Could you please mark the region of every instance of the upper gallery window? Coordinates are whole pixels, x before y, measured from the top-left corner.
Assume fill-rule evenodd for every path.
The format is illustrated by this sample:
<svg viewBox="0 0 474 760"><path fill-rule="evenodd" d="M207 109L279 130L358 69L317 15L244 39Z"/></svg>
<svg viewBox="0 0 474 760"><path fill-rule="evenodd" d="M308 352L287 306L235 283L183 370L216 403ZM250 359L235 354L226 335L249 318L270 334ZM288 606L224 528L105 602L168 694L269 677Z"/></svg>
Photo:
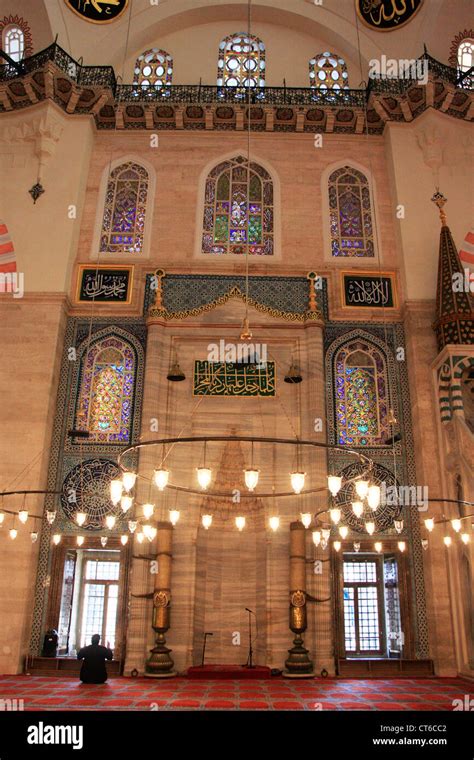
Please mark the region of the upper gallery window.
<svg viewBox="0 0 474 760"><path fill-rule="evenodd" d="M25 51L25 36L23 31L19 26L13 25L9 25L3 31L2 48L14 61L18 62L23 59Z"/></svg>
<svg viewBox="0 0 474 760"><path fill-rule="evenodd" d="M232 87L263 87L265 83L265 45L258 37L244 33L237 33L227 37L219 44L219 51L217 85Z"/></svg>
<svg viewBox="0 0 474 760"><path fill-rule="evenodd" d="M143 252L145 220L149 181L148 172L140 165L130 161L114 168L109 175L106 193L105 204L100 241L100 252L125 253L139 253Z"/></svg>
<svg viewBox="0 0 474 760"><path fill-rule="evenodd" d="M76 429L89 431L88 441L100 443L125 443L129 441L132 421L134 383L136 370L136 361L134 349L127 343L111 335L92 345L83 360L76 416Z"/></svg>
<svg viewBox="0 0 474 760"><path fill-rule="evenodd" d="M137 58L134 71L134 85L154 86L158 88L164 85L171 85L173 72L173 59L165 50L154 48L145 52Z"/></svg>
<svg viewBox="0 0 474 760"><path fill-rule="evenodd" d="M466 38L459 45L457 51L457 64L459 73L464 73L470 70L474 65L474 39ZM470 76L463 80L462 87L472 87L474 82L474 76Z"/></svg>
<svg viewBox="0 0 474 760"><path fill-rule="evenodd" d="M206 179L202 244L202 253L227 254L225 253L244 254L248 245L250 254L274 255L274 231L273 186L272 179L266 170L258 164L250 162L250 173L247 160L242 155L219 163L211 172Z"/></svg>
<svg viewBox="0 0 474 760"><path fill-rule="evenodd" d="M335 357L335 403L337 438L337 445L368 446L383 446L386 439L390 434L390 427L388 421L389 402L386 363L382 352L366 341L356 340L341 347Z"/></svg>
<svg viewBox="0 0 474 760"><path fill-rule="evenodd" d="M331 239L331 250L332 256L357 257L374 257L374 241L370 192L367 177L360 171L347 165L336 170L330 175L328 184Z"/></svg>
<svg viewBox="0 0 474 760"><path fill-rule="evenodd" d="M348 89L348 76L347 67L345 61L335 54L328 52L324 52L317 55L309 61L309 66L310 86L316 88L323 90L335 90Z"/></svg>

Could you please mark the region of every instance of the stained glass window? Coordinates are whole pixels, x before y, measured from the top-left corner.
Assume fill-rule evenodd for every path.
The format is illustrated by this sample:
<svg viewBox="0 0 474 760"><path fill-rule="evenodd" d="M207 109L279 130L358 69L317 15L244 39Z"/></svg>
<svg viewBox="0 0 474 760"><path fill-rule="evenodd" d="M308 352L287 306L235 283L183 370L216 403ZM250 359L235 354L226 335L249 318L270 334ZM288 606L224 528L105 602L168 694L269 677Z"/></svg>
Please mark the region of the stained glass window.
<svg viewBox="0 0 474 760"><path fill-rule="evenodd" d="M457 52L458 71L461 74L465 73L471 69L474 65L474 39L466 38L459 44ZM471 88L474 86L474 76L470 76L465 78L462 83L462 87Z"/></svg>
<svg viewBox="0 0 474 760"><path fill-rule="evenodd" d="M76 429L89 431L88 442L107 443L129 443L131 429L133 405L133 393L136 364L135 354L130 345L112 336L92 344L83 361L75 425Z"/></svg>
<svg viewBox="0 0 474 760"><path fill-rule="evenodd" d="M229 253L244 254L248 243L250 254L265 255L273 255L274 249L273 205L273 185L270 174L258 164L251 162L249 173L247 159L241 156L219 163L211 172L206 180L202 246L202 253L223 254Z"/></svg>
<svg viewBox="0 0 474 760"><path fill-rule="evenodd" d="M24 55L25 47L25 36L23 30L18 26L11 25L5 29L3 35L3 49L13 60L17 62L21 61Z"/></svg>
<svg viewBox="0 0 474 760"><path fill-rule="evenodd" d="M345 166L336 170L330 175L328 184L329 194L331 245L332 256L374 257L374 242L371 201L369 185L367 178L363 173L349 166Z"/></svg>
<svg viewBox="0 0 474 760"><path fill-rule="evenodd" d="M347 67L345 61L337 55L330 52L324 52L317 55L309 61L309 66L310 86L316 88L323 90L340 90L349 88Z"/></svg>
<svg viewBox="0 0 474 760"><path fill-rule="evenodd" d="M237 33L224 38L219 46L217 85L231 87L263 87L265 83L265 45L258 37L244 33Z"/></svg>
<svg viewBox="0 0 474 760"><path fill-rule="evenodd" d="M137 58L134 71L134 84L139 85L161 87L164 85L171 85L173 72L173 59L166 51L156 48L154 48L145 52Z"/></svg>
<svg viewBox="0 0 474 760"><path fill-rule="evenodd" d="M149 179L147 171L141 166L132 162L128 162L117 167L110 173L107 187L104 212L100 242L100 251L115 253L139 253L143 251L144 231Z"/></svg>
<svg viewBox="0 0 474 760"><path fill-rule="evenodd" d="M336 393L335 398L336 410L337 444L357 447L382 446L389 435L388 413L389 409L388 384L385 359L380 351L369 343L364 341L354 341L341 347L335 358L335 373Z"/></svg>

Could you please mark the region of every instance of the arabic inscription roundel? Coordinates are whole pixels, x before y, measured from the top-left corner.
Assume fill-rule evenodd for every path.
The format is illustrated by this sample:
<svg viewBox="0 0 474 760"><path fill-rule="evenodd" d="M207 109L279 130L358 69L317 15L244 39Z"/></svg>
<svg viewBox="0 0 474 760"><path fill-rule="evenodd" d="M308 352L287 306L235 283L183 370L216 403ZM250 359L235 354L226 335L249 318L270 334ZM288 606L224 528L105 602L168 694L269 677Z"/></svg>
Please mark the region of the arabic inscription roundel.
<svg viewBox="0 0 474 760"><path fill-rule="evenodd" d="M67 6L75 13L85 20L93 23L100 24L109 23L119 18L128 6L130 0L64 0Z"/></svg>
<svg viewBox="0 0 474 760"><path fill-rule="evenodd" d="M392 31L403 26L411 20L422 6L424 0L356 0L356 8L359 18L368 26L372 29L379 31Z"/></svg>
<svg viewBox="0 0 474 760"><path fill-rule="evenodd" d="M87 520L84 526L85 530L98 530L104 528L104 520L107 515L115 515L118 524L123 515L119 507L115 509L110 499L110 481L120 475L120 469L114 462L105 459L95 458L80 463L71 469L64 480L60 499L63 511L70 520L75 521L75 512L86 512Z"/></svg>

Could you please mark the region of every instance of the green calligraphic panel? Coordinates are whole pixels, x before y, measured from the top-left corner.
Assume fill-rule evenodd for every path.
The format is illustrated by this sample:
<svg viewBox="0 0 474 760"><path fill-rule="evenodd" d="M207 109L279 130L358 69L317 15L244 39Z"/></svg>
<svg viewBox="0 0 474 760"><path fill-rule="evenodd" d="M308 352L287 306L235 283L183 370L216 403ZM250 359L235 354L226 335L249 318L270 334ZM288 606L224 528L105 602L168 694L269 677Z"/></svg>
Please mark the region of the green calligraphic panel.
<svg viewBox="0 0 474 760"><path fill-rule="evenodd" d="M193 392L195 396L236 396L259 397L275 397L275 362L268 362L261 364L199 361L195 361Z"/></svg>

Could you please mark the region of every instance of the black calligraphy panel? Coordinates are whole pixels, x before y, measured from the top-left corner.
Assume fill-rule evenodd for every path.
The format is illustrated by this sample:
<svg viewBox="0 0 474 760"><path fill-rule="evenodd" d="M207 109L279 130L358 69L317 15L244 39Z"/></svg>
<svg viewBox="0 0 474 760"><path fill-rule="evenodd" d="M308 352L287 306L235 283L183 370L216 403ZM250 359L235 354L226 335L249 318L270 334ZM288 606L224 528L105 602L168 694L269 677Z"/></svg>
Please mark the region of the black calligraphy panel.
<svg viewBox="0 0 474 760"><path fill-rule="evenodd" d="M75 13L84 19L93 23L101 24L102 23L109 23L119 18L128 6L129 0L64 0L67 6Z"/></svg>
<svg viewBox="0 0 474 760"><path fill-rule="evenodd" d="M371 28L380 31L390 31L399 28L409 22L422 6L423 0L356 0L356 7L359 17Z"/></svg>
<svg viewBox="0 0 474 760"><path fill-rule="evenodd" d="M260 365L253 363L243 363L195 361L193 392L195 396L248 396L271 397L275 396L275 367L274 362L267 362Z"/></svg>
<svg viewBox="0 0 474 760"><path fill-rule="evenodd" d="M395 306L392 276L374 275L363 275L343 274L343 287L344 307L394 308Z"/></svg>
<svg viewBox="0 0 474 760"><path fill-rule="evenodd" d="M77 300L82 302L121 303L130 303L131 297L132 273L133 267L113 268L100 266L98 267L82 267L79 273L79 278Z"/></svg>

